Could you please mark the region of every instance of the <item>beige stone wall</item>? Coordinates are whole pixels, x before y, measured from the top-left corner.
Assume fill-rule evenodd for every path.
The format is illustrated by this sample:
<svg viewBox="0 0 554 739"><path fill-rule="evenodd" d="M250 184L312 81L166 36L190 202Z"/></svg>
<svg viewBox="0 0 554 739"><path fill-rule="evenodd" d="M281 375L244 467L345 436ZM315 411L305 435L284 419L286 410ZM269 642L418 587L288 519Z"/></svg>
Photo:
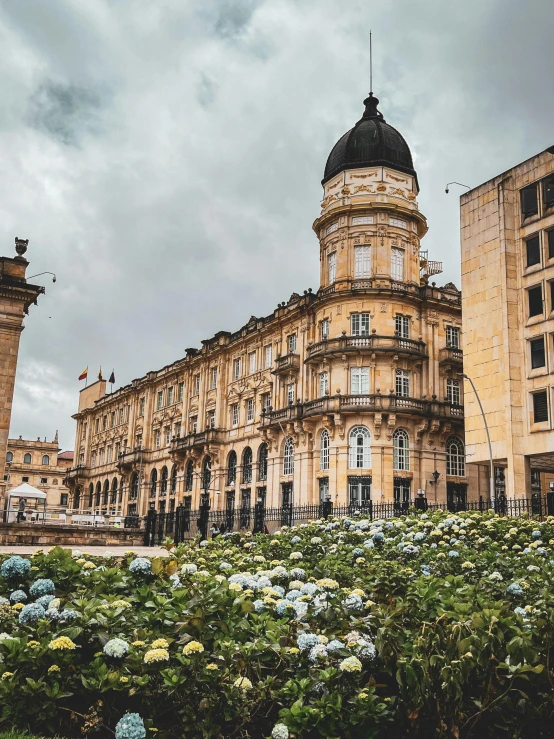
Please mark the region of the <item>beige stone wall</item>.
<svg viewBox="0 0 554 739"><path fill-rule="evenodd" d="M489 427L495 464L506 468L507 497L529 495L532 456L554 452L552 413L552 390L554 314L552 310L550 281L554 280L554 259L549 259L546 232L554 226L554 211L541 207L537 216L524 219L521 212L520 189L554 172L554 155L544 152L461 196L462 302L465 370L473 379L483 403ZM475 397L467 385L465 396L466 435L468 462L488 462L489 455L483 421ZM545 388L549 394L549 423L534 424L532 416L532 391ZM544 334L547 350L547 365L542 370L531 370L528 340ZM544 315L529 319L527 288L542 283L545 306ZM526 264L526 239L539 233L541 244L541 264L530 267Z"/></svg>
<svg viewBox="0 0 554 739"><path fill-rule="evenodd" d="M8 459L5 466L6 487L7 491L25 482L47 494L47 507L59 507L64 509L68 507L68 503L63 503L68 495L68 491L63 482L67 470L73 466L73 459L58 459L59 448L57 439L51 442L18 438L8 440ZM30 455L30 463L26 458Z"/></svg>

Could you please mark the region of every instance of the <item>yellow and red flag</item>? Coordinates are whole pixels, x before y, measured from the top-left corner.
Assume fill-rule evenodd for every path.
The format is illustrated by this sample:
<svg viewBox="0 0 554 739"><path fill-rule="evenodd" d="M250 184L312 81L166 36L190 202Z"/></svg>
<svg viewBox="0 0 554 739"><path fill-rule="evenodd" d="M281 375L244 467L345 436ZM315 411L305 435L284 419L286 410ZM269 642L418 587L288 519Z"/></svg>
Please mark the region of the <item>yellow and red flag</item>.
<svg viewBox="0 0 554 739"><path fill-rule="evenodd" d="M84 380L86 380L88 376L88 366L80 375L78 379L79 381Z"/></svg>

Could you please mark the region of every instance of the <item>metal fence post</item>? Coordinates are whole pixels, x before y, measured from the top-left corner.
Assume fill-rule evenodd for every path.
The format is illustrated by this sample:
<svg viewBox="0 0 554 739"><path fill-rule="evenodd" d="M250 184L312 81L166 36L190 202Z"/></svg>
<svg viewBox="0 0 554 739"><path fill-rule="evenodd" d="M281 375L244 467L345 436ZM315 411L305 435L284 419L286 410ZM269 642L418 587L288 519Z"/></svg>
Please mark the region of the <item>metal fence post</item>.
<svg viewBox="0 0 554 739"><path fill-rule="evenodd" d="M208 528L210 505L209 498L204 495L202 499L199 511L198 527L198 531L200 535L200 540L203 541L208 538Z"/></svg>
<svg viewBox="0 0 554 739"><path fill-rule="evenodd" d="M144 546L154 546L154 542L156 527L156 523L157 513L155 509L149 509L146 520L146 526L144 540Z"/></svg>
<svg viewBox="0 0 554 739"><path fill-rule="evenodd" d="M177 507L175 515L175 522L174 541L176 545L182 543L184 539L184 507L181 503Z"/></svg>
<svg viewBox="0 0 554 739"><path fill-rule="evenodd" d="M253 533L263 533L265 526L265 509L263 501L259 500L255 505L254 510L254 524Z"/></svg>
<svg viewBox="0 0 554 739"><path fill-rule="evenodd" d="M333 513L333 503L330 497L324 500L320 505L320 517L327 519L332 517Z"/></svg>

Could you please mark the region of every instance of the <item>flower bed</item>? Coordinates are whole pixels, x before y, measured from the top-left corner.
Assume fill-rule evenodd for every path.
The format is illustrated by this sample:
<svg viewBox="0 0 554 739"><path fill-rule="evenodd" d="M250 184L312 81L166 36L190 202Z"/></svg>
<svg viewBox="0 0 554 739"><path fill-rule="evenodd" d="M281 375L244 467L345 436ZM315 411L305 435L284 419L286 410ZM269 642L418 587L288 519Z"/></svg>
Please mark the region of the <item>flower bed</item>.
<svg viewBox="0 0 554 739"><path fill-rule="evenodd" d="M180 545L168 559L94 557L58 549L34 555L30 561L6 556L0 566L0 729L19 728L67 736L114 736L118 739L217 737L413 737L550 736L553 709L550 652L554 637L554 518L541 523L470 513L456 516L440 513L373 522L360 518L316 522L280 531L275 536L230 534L207 543Z"/></svg>

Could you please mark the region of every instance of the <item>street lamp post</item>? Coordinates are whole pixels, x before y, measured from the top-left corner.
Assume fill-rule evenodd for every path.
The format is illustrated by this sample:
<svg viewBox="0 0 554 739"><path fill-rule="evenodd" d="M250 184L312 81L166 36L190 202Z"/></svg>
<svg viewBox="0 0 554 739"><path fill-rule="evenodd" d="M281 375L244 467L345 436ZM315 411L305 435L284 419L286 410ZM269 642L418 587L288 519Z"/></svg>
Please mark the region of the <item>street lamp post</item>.
<svg viewBox="0 0 554 739"><path fill-rule="evenodd" d="M471 378L466 373L457 373L469 382L475 394L482 415L487 438L489 451L490 473L490 496L492 506L494 510L495 504L494 473L492 448L488 426L484 410L479 396L475 386Z"/></svg>

